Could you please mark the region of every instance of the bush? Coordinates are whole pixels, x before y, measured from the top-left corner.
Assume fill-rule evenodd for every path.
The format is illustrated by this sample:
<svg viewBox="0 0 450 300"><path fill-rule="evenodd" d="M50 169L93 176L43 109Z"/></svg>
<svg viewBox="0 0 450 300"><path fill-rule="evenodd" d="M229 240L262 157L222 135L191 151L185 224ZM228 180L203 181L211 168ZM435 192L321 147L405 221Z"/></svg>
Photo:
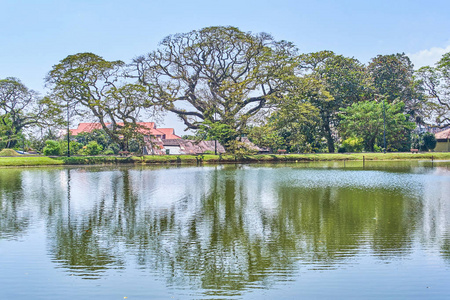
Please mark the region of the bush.
<svg viewBox="0 0 450 300"><path fill-rule="evenodd" d="M411 148L415 149L419 149L421 151L426 151L433 150L436 146L437 141L434 134L427 132L419 134L413 134L411 137Z"/></svg>
<svg viewBox="0 0 450 300"><path fill-rule="evenodd" d="M100 153L103 149L104 148L95 141L90 141L86 146L86 147L85 151L87 155L96 155L100 154Z"/></svg>
<svg viewBox="0 0 450 300"><path fill-rule="evenodd" d="M422 135L423 145L424 151L433 150L436 146L437 142L434 134L427 132Z"/></svg>
<svg viewBox="0 0 450 300"><path fill-rule="evenodd" d="M59 142L52 140L47 140L45 143L46 146L44 147L43 151L44 155L49 156L53 156L60 155L61 148Z"/></svg>
<svg viewBox="0 0 450 300"><path fill-rule="evenodd" d="M104 155L114 155L115 154L114 151L108 148L108 149L103 152Z"/></svg>
<svg viewBox="0 0 450 300"><path fill-rule="evenodd" d="M79 143L75 141L70 141L70 152L72 155L78 153L78 151L82 148L82 144ZM60 141L61 152L60 150L60 155L67 156L67 141L63 141L61 143Z"/></svg>
<svg viewBox="0 0 450 300"><path fill-rule="evenodd" d="M338 153L345 153L346 152L346 148L341 146L341 147L338 148Z"/></svg>
<svg viewBox="0 0 450 300"><path fill-rule="evenodd" d="M109 145L106 151L110 150L111 152L112 150L113 154L117 154L116 155L118 154L120 150L120 146L117 144L113 143Z"/></svg>
<svg viewBox="0 0 450 300"><path fill-rule="evenodd" d="M347 139L343 141L341 148L338 149L338 152L342 153L345 152L362 152L363 148L363 140L362 138L350 137L352 138L347 138Z"/></svg>

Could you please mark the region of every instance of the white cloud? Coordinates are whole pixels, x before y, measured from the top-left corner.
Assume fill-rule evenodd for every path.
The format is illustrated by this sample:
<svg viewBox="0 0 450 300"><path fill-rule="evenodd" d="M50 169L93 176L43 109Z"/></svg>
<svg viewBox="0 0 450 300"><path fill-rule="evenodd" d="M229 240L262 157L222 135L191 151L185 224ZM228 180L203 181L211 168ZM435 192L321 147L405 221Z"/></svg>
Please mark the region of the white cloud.
<svg viewBox="0 0 450 300"><path fill-rule="evenodd" d="M443 48L437 47L433 47L429 49L422 50L418 52L410 54L407 54L408 56L411 60L414 65L415 69L419 69L420 67L427 66L434 66L435 63L441 59L442 55L448 52L450 52L450 45L446 46L448 47Z"/></svg>

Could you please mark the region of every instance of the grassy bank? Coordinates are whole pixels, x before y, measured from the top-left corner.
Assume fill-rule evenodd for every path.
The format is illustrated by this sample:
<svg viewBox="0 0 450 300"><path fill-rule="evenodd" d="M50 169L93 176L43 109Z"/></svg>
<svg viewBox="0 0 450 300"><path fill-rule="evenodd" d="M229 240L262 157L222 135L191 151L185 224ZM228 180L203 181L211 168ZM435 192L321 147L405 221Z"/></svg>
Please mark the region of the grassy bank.
<svg viewBox="0 0 450 300"><path fill-rule="evenodd" d="M16 156L14 157L0 157L0 166L36 166L57 165L63 165L64 163L61 159L42 156Z"/></svg>
<svg viewBox="0 0 450 300"><path fill-rule="evenodd" d="M247 163L270 162L290 162L313 161L334 161L351 160L355 161L364 159L368 161L417 160L450 160L450 153L444 152L438 153L420 153L416 154L406 153L373 153L323 154L299 154L277 155L273 154L257 155L253 155L241 157L236 157L232 155L201 155L197 156L191 155L182 155L146 156L140 157L136 156L130 157L100 156L84 157L86 156L68 157L23 156L7 157L0 157L0 166L29 166L52 165L72 165L115 164L172 164L225 163Z"/></svg>

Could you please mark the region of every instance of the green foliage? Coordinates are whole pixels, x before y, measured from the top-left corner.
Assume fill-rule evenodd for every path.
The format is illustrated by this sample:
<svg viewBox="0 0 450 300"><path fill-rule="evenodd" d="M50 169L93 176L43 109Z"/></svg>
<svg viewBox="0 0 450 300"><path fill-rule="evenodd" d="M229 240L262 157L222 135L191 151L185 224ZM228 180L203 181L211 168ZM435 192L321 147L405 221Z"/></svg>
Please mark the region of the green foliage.
<svg viewBox="0 0 450 300"><path fill-rule="evenodd" d="M12 122L9 116L9 114L5 114L5 115L0 116L0 149L2 149L8 147L11 143L11 139L16 139L16 135L14 134L14 130L12 127Z"/></svg>
<svg viewBox="0 0 450 300"><path fill-rule="evenodd" d="M100 129L96 129L90 132L82 132L74 136L75 140L80 143L84 145L86 145L91 141L95 141L104 148L106 149L109 145L113 143L113 140L108 136L104 130Z"/></svg>
<svg viewBox="0 0 450 300"><path fill-rule="evenodd" d="M237 140L233 140L228 142L228 151L234 155L236 159L242 159L244 156L256 154L256 150L250 149L247 145L247 144Z"/></svg>
<svg viewBox="0 0 450 300"><path fill-rule="evenodd" d="M355 103L346 109L342 109L341 131L344 137L354 137L362 139L364 144L364 149L371 152L375 151L375 145L383 146L383 102L367 101L365 102ZM402 150L407 151L409 146L409 141L410 131L415 127L414 123L408 121L403 112L404 104L400 102L395 104L385 103L386 132L387 150L394 151Z"/></svg>
<svg viewBox="0 0 450 300"><path fill-rule="evenodd" d="M368 67L368 70L372 77L373 81L373 87L376 94L385 96L388 103L392 103L394 100L399 99L404 102L412 99L414 93L413 88L413 65L408 57L403 53L396 53L398 54L384 55L379 55L372 59Z"/></svg>
<svg viewBox="0 0 450 300"><path fill-rule="evenodd" d="M35 126L48 126L49 124L48 120L51 115L58 114L57 109L48 102L48 98L40 98L37 92L29 89L17 78L10 77L0 80L0 126L7 126L8 130L4 133L7 137L6 147L14 147L18 141L17 136L19 134L25 129Z"/></svg>
<svg viewBox="0 0 450 300"><path fill-rule="evenodd" d="M419 134L412 134L411 141L411 147L415 149L419 149L421 151L426 151L433 150L436 146L437 142L434 134L427 132Z"/></svg>
<svg viewBox="0 0 450 300"><path fill-rule="evenodd" d="M113 150L109 149L106 150L102 153L105 155L114 155L115 154Z"/></svg>
<svg viewBox="0 0 450 300"><path fill-rule="evenodd" d="M276 41L267 33L255 34L243 32L235 27L215 26L169 36L162 41L158 50L134 60L135 68L138 73L141 82L147 85L154 102L160 104L164 109L176 113L184 122L188 128L196 130L206 121L223 124L238 132L244 130L248 120L255 115L270 102L281 95L285 84L284 78L293 74L293 65L295 49L292 44L284 41Z"/></svg>
<svg viewBox="0 0 450 300"><path fill-rule="evenodd" d="M103 131L123 150L127 150L128 142L137 132L136 120L142 110L148 108L152 105L145 87L141 85L132 83L121 83L126 79L124 70L125 64L121 61L108 61L99 56L92 53L79 53L74 55L69 55L52 68L46 79L47 83L52 89L52 98L61 109L67 109L85 117L89 115L95 117L102 126Z"/></svg>
<svg viewBox="0 0 450 300"><path fill-rule="evenodd" d="M445 127L450 125L450 52L443 55L441 59L436 63L436 67L429 67L429 66L420 68L416 73L423 87L428 92L428 98L424 106L427 113L425 120L428 124L437 125L441 127Z"/></svg>
<svg viewBox="0 0 450 300"><path fill-rule="evenodd" d="M113 143L109 145L108 144L107 150L106 148L105 153L106 151L110 151L113 153L111 154L115 154L117 155L119 153L120 149L119 145L118 145L114 143Z"/></svg>
<svg viewBox="0 0 450 300"><path fill-rule="evenodd" d="M238 137L238 133L236 131L232 126L218 122L213 122L206 120L200 127L197 133L197 139L208 140L216 140L220 142L228 151L233 151L234 147L233 143L236 139Z"/></svg>
<svg viewBox="0 0 450 300"><path fill-rule="evenodd" d="M37 152L42 153L43 149L45 146L45 141L48 140L55 140L57 139L56 135L50 134L48 133L52 131L50 130L48 130L46 134L42 136L34 135L29 136L29 138L30 148Z"/></svg>
<svg viewBox="0 0 450 300"><path fill-rule="evenodd" d="M271 123L260 126L251 127L249 131L248 138L256 145L262 147L267 147L275 151L279 149L285 149L286 147L285 141L278 131Z"/></svg>
<svg viewBox="0 0 450 300"><path fill-rule="evenodd" d="M83 144L79 143L76 141L70 141L70 152L71 154L75 154L79 152L79 151L83 146ZM61 150L60 155L65 156L67 156L68 149L67 144L67 139L66 141L65 139L60 142L60 146Z"/></svg>
<svg viewBox="0 0 450 300"><path fill-rule="evenodd" d="M90 141L86 146L86 150L85 150L87 155L96 155L100 154L100 153L103 149L104 148L95 141Z"/></svg>
<svg viewBox="0 0 450 300"><path fill-rule="evenodd" d="M428 133L423 134L422 138L423 140L424 148L427 150L433 150L436 146L437 142L436 138L434 134L430 133L426 132Z"/></svg>
<svg viewBox="0 0 450 300"><path fill-rule="evenodd" d="M75 139L78 144L82 147L88 145L88 143L94 141L98 143L103 149L112 151L113 154L118 154L120 150L120 146L111 139L109 135L107 135L105 131L101 129L99 130L96 129L91 132L83 132L71 138ZM73 151L74 154L78 152L82 155L87 155L86 151L78 147L77 152Z"/></svg>
<svg viewBox="0 0 450 300"><path fill-rule="evenodd" d="M364 142L362 138L352 137L350 137L343 141L340 150L339 148L339 152L362 152L364 147L363 142Z"/></svg>
<svg viewBox="0 0 450 300"><path fill-rule="evenodd" d="M335 149L335 141L336 137L335 130L338 126L340 120L338 116L339 110L347 107L353 103L367 99L369 92L369 79L366 71L364 67L358 60L337 55L330 51L321 51L319 52L305 54L300 56L300 66L310 72L303 77L306 78L310 77L316 80L315 86L320 86L319 92L317 92L308 100L317 108L320 119L319 125L314 131L315 135L325 138L327 143L328 152L333 153Z"/></svg>
<svg viewBox="0 0 450 300"><path fill-rule="evenodd" d="M43 149L43 154L47 156L55 156L60 155L61 148L59 142L54 140L47 140L45 143L46 146Z"/></svg>
<svg viewBox="0 0 450 300"><path fill-rule="evenodd" d="M320 117L320 110L312 103L320 98L322 102L332 101L330 94L325 90L319 81L309 76L301 78L295 78L290 81L290 85L284 96L280 99L274 102L276 109L265 122L261 122L261 125L251 128L249 134L249 138L257 145L271 148L274 152L279 149L284 149L290 152L315 152L323 150L323 144L319 129L321 120Z"/></svg>
<svg viewBox="0 0 450 300"><path fill-rule="evenodd" d="M137 153L142 153L143 139L133 139L129 141L129 145L128 147L130 152Z"/></svg>

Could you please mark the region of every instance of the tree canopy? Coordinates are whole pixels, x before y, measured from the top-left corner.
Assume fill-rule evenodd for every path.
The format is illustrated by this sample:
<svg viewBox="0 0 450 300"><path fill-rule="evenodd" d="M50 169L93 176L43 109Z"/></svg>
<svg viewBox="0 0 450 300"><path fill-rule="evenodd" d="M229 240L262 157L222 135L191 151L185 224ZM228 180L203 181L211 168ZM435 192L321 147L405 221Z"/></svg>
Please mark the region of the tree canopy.
<svg viewBox="0 0 450 300"><path fill-rule="evenodd" d="M149 116L155 117L155 112L173 112L183 121L186 128L194 131L197 138L218 140L231 152L240 147L239 138L246 134L255 143L275 149L285 149L290 152L335 152L336 148L373 151L380 146L380 129L383 111L381 104L385 103L388 150L407 150L411 144L412 121L421 126L450 127L450 53L445 54L435 66L424 67L415 72L411 61L404 53L378 55L365 64L352 57L346 57L327 50L303 54L290 42L275 40L270 34L245 32L231 26L215 26L167 36L155 50L133 59L129 65L120 60L110 61L90 52L69 55L52 67L45 80L52 93L43 98L22 84L18 78L0 79L0 147L13 147L17 140L23 138L23 129L37 125L41 127L51 123L70 126L70 119L99 122L102 126L102 135L108 136L108 147L101 139L95 142L110 152L140 148L141 143L154 141L144 139L138 122Z"/></svg>
<svg viewBox="0 0 450 300"><path fill-rule="evenodd" d="M99 56L92 53L81 53L73 55L69 55L52 68L45 80L52 89L52 98L60 104L62 109L71 110L84 117L92 116L101 124L104 131L125 151L128 147L128 141L138 133L138 121L141 111L151 106L145 87L136 83L126 83L125 70L125 63L119 60L115 61L108 61Z"/></svg>
<svg viewBox="0 0 450 300"><path fill-rule="evenodd" d="M305 54L300 56L300 68L306 71L306 76L310 76L316 79L323 87L322 89L328 94L325 98L323 93L318 94L318 97L311 99L311 103L318 108L321 121L320 129L319 133L326 139L329 152L334 152L336 138L334 132L336 131L339 121L338 115L339 109L344 108L356 102L367 99L368 89L368 80L364 65L354 58L348 58L341 55L337 55L331 51L321 51L319 52Z"/></svg>
<svg viewBox="0 0 450 300"><path fill-rule="evenodd" d="M450 125L450 52L443 55L441 59L437 62L436 67L432 67L428 66L420 68L417 74L422 84L428 95L428 100L426 105L427 111L427 120L431 123L433 123L440 127L446 127Z"/></svg>
<svg viewBox="0 0 450 300"><path fill-rule="evenodd" d="M361 138L363 142L366 151L375 151L375 146L383 147L383 141L384 119L383 114L385 114L387 148L391 151L396 151L400 150L407 151L408 144L402 142L409 139L410 131L415 127L413 123L408 121L403 111L404 103L398 102L394 104L386 103L381 102L371 101L364 101L366 102L355 103L345 109L341 109L341 116L342 120L340 125L343 137L352 137Z"/></svg>
<svg viewBox="0 0 450 300"><path fill-rule="evenodd" d="M23 129L38 125L48 125L49 117L51 115L57 114L58 110L54 106L50 105L48 98L43 98L39 97L38 93L27 88L18 78L9 77L8 78L0 80L0 125L3 129L1 130L6 138L6 147L13 147L17 141L17 135L20 134Z"/></svg>
<svg viewBox="0 0 450 300"><path fill-rule="evenodd" d="M284 78L292 71L292 53L296 51L291 44L286 42L277 42L269 35L265 33L255 34L243 32L234 27L208 27L203 29L169 36L162 41L160 48L144 56L136 58L133 63L138 75L139 80L148 87L150 96L155 104L161 105L164 109L176 113L184 122L188 129L198 129L202 126L219 122L228 126L237 131L245 127L249 118L253 116L274 98L279 97L283 91Z"/></svg>

